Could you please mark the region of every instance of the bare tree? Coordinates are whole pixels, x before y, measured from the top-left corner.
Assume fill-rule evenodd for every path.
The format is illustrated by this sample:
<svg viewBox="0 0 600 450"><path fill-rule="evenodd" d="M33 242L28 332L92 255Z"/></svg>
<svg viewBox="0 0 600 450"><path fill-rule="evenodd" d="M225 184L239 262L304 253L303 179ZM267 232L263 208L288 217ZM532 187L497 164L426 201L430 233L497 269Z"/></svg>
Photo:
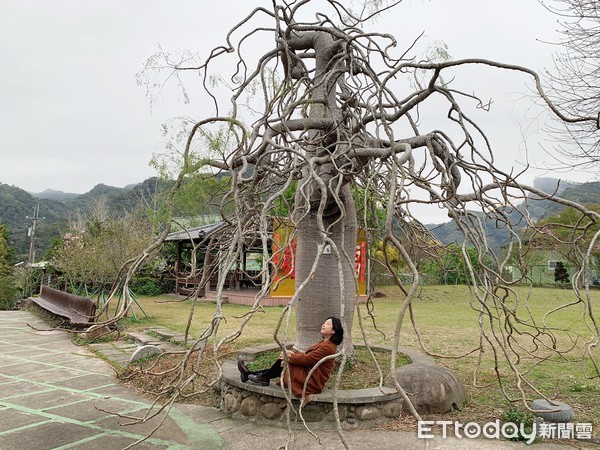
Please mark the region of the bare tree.
<svg viewBox="0 0 600 450"><path fill-rule="evenodd" d="M177 185L188 175L207 166L231 172L232 184L224 200L234 206L222 215L227 222L218 269L222 277L217 292L222 293L225 276L238 259L244 243L258 232L263 246L262 290L238 331L216 339L223 313L219 296L213 322L197 339L194 349L203 349L210 336L214 339L214 348L239 337L274 280L275 260L269 249L270 215L286 192L295 186L295 197L288 206L292 235L297 241L295 276L296 290L274 335L278 342L285 340L290 308L296 307L298 324L295 346L302 349L317 339L320 322L329 315L341 316L349 330L356 307L355 244L358 224L380 238L384 261L406 298L399 307L391 361L393 368L405 316L418 292L421 278L413 255L436 257L439 245L429 237L415 210L422 204L442 209L456 222L464 236L462 255L471 285L472 305L480 312L481 342L478 352L491 348L497 374L500 364L508 364L520 393L516 399L503 390L509 401L526 400L525 386L543 395L531 385L513 357L523 351L513 336L531 336L537 345L547 339L544 349L552 349L555 330L531 324L531 316L519 317L511 300L515 281L506 277L507 258L495 253L486 240L482 217L510 230L509 250L525 248L510 211L518 211L518 220L535 228L527 213L516 207L524 200L549 199L570 206L596 223L600 216L578 204L552 196L519 182L519 174L502 170L484 131L471 118L468 112L486 105L475 94L457 91L444 75L458 68L485 67L492 71L516 71L532 81L532 87L553 113L562 120L595 127L596 115L568 116L554 105L543 92L539 76L529 68L482 59L418 61L408 56L412 42L400 49L394 36L361 29L369 17L356 17L337 0L311 1L274 1L270 7L256 7L227 34L225 45L214 49L202 64L187 66L185 61L166 65L171 76L190 70L201 74L206 91L215 103L215 114L193 124L181 153L182 165ZM235 146L219 158L204 157L195 151L196 141L212 127L225 125ZM212 67L227 56L235 68L228 82L231 92L228 113L222 113L221 92L209 81ZM431 129L421 130L419 112L430 104L447 109L446 121ZM591 303L584 290L577 293L593 324L588 357L600 338L600 329L594 318ZM393 247L412 276L406 286L388 261ZM255 54L265 40L254 39L265 32L271 38L269 47L255 59L246 58L246 53ZM160 239L137 259L130 261L128 278L159 243ZM157 61L173 61L168 54L154 56L149 68L161 68ZM467 241L477 249L477 271L466 248ZM342 352L342 361L352 353L352 343L347 341ZM583 290L586 280L582 277L573 286ZM183 377L175 392L190 381ZM359 212L353 195L361 197ZM255 100L248 109L248 97Z"/></svg>
<svg viewBox="0 0 600 450"><path fill-rule="evenodd" d="M129 211L118 214L110 210L107 198L102 196L94 200L85 211L79 210L70 218L68 228L62 235L62 244L56 248L53 258L53 262L57 269L64 273L71 285L82 291L95 291L104 293L105 287L110 286L119 273L124 262L137 255L154 240L154 234L148 221L134 211Z"/></svg>
<svg viewBox="0 0 600 450"><path fill-rule="evenodd" d="M589 169L594 175L599 175L600 151L600 136L598 130L600 126L600 59L600 5L595 0L555 0L551 2L543 2L549 10L558 16L561 38L556 44L559 48L554 63L554 69L547 72L545 78L549 86L549 97L567 114L574 117L596 116L596 123L589 121L578 122L562 121L555 121L550 130L559 142L558 149L559 157L569 166Z"/></svg>

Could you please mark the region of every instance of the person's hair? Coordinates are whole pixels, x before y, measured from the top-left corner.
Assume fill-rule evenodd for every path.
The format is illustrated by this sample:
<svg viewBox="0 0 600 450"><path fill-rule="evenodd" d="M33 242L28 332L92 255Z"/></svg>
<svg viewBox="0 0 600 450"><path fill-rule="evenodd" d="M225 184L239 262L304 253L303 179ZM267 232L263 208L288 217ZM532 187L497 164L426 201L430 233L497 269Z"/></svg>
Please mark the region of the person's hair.
<svg viewBox="0 0 600 450"><path fill-rule="evenodd" d="M344 331L341 320L339 318L331 316L326 319L327 320L331 319L332 323L333 330L336 332L331 335L330 341L336 345L340 345L343 341Z"/></svg>

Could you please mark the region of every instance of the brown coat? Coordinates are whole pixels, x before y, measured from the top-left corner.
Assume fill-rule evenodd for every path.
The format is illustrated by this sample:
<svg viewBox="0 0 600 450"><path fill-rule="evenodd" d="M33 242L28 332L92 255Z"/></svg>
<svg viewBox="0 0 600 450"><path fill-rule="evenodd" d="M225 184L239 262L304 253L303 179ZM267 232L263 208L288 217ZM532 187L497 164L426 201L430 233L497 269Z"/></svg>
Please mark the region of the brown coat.
<svg viewBox="0 0 600 450"><path fill-rule="evenodd" d="M294 353L289 357L288 368L290 374L293 394L298 397L302 396L303 387L309 372L321 359L337 352L337 346L333 343L329 341L322 341L311 346L303 353ZM307 384L306 390L306 394L313 394L320 393L323 389L333 370L335 363L335 359L329 359L321 364L312 374ZM287 387L287 374L283 373L281 378Z"/></svg>

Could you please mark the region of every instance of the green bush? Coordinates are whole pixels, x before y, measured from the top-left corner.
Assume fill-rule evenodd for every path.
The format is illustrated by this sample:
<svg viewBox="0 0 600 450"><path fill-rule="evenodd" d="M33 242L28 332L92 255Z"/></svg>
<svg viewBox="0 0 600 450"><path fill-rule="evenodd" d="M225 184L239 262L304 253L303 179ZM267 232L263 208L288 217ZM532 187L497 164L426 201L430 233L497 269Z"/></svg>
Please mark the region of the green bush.
<svg viewBox="0 0 600 450"><path fill-rule="evenodd" d="M472 277L463 255L462 248L455 244L450 244L440 253L439 258L432 260L426 260L421 264L420 271L427 283L456 285L473 283ZM484 269L481 263L477 250L473 247L467 247L466 252L469 262L476 276L482 275ZM489 257L484 257L484 265L490 265L491 261Z"/></svg>
<svg viewBox="0 0 600 450"><path fill-rule="evenodd" d="M138 277L134 277L130 285L131 290L137 295L152 296L156 296L162 294L163 292L162 288L158 279L154 277L146 277L140 276Z"/></svg>
<svg viewBox="0 0 600 450"><path fill-rule="evenodd" d="M0 279L0 310L15 310L19 299L19 292L15 284L15 282L12 276L5 276Z"/></svg>
<svg viewBox="0 0 600 450"><path fill-rule="evenodd" d="M557 261L554 273L554 281L557 283L569 283L569 273L567 269L564 265L562 261Z"/></svg>

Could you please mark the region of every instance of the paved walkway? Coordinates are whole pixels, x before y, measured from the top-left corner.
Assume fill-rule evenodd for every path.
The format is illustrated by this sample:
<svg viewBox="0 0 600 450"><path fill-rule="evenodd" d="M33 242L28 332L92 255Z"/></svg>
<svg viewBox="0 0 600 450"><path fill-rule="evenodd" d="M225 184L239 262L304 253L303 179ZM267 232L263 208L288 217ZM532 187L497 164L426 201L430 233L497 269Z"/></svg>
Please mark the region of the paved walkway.
<svg viewBox="0 0 600 450"><path fill-rule="evenodd" d="M275 449L285 444L289 437L286 429L249 422L233 421L214 408L178 404L151 437L143 440L159 424L163 417L153 419L141 424L126 425L132 421L126 417L141 416L150 408L148 401L117 381L109 365L86 350L71 343L70 334L58 331L41 331L48 327L33 314L25 311L0 311L0 450L83 449L122 449L142 440L134 449ZM523 444L488 440L446 439L418 440L413 432L347 431L345 437L351 449L464 449L476 447L480 449L524 449ZM321 445L305 431L294 433L295 441L289 448L303 449L344 449L335 430L317 431ZM537 450L574 448L551 443L535 444Z"/></svg>

